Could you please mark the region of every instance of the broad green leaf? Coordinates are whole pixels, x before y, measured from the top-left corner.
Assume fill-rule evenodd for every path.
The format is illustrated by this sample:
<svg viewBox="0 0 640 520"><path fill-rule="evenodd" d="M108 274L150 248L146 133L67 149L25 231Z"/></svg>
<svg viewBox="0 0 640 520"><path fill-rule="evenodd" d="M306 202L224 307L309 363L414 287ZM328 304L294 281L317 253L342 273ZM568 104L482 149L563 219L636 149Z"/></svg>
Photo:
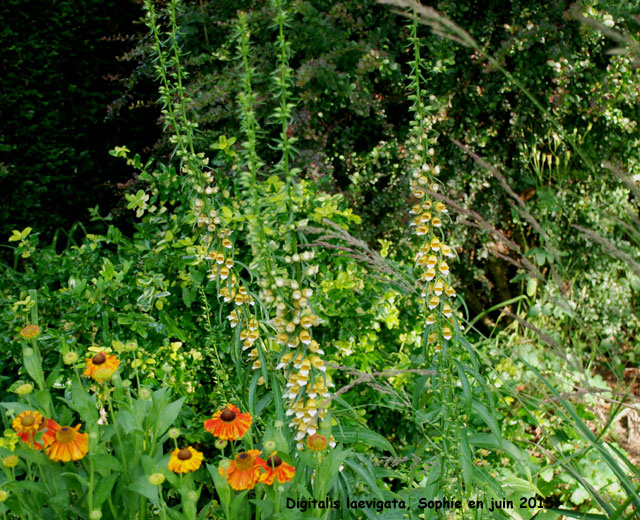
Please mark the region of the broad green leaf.
<svg viewBox="0 0 640 520"><path fill-rule="evenodd" d="M111 494L114 485L120 476L118 473L111 473L99 480L95 488L93 499L94 502L94 506L99 507L102 505Z"/></svg>
<svg viewBox="0 0 640 520"><path fill-rule="evenodd" d="M85 424L96 424L98 420L98 413L94 398L91 397L79 379L75 378L72 383L71 390L71 398L70 406L79 413L82 420Z"/></svg>
<svg viewBox="0 0 640 520"><path fill-rule="evenodd" d="M45 380L40 360L36 351L32 347L23 346L23 360L25 368L27 372L41 390L45 388Z"/></svg>
<svg viewBox="0 0 640 520"><path fill-rule="evenodd" d="M345 459L344 464L357 474L367 485L369 489L369 492L373 494L377 499L382 499L382 494L378 486L372 476L374 472L369 468L365 468L360 464L350 459Z"/></svg>
<svg viewBox="0 0 640 520"><path fill-rule="evenodd" d="M112 470L116 472L121 472L123 469L122 465L119 460L109 453L104 452L93 455L89 455L93 458L95 469L101 474L107 476Z"/></svg>
<svg viewBox="0 0 640 520"><path fill-rule="evenodd" d="M148 476L142 474L138 479L128 486L128 489L137 493L147 498L154 506L159 506L158 487L151 484L148 479Z"/></svg>
<svg viewBox="0 0 640 520"><path fill-rule="evenodd" d="M183 397L171 403L159 411L159 416L157 428L157 436L160 437L172 426L173 426L182 408L185 398Z"/></svg>
<svg viewBox="0 0 640 520"><path fill-rule="evenodd" d="M348 444L361 443L371 447L376 447L382 450L391 452L394 457L397 456L395 449L387 439L379 434L363 427L363 428L354 429L349 427L336 429L332 432L336 440Z"/></svg>
<svg viewBox="0 0 640 520"><path fill-rule="evenodd" d="M219 472L218 467L208 464L206 466L212 478L214 485L226 514L226 518L229 519L230 508L231 504L231 497L232 491L227 481Z"/></svg>
<svg viewBox="0 0 640 520"><path fill-rule="evenodd" d="M473 400L472 405L472 411L482 419L484 423L488 426L497 439L501 439L500 429L496 420L494 416L490 414L486 406L482 403L476 400Z"/></svg>

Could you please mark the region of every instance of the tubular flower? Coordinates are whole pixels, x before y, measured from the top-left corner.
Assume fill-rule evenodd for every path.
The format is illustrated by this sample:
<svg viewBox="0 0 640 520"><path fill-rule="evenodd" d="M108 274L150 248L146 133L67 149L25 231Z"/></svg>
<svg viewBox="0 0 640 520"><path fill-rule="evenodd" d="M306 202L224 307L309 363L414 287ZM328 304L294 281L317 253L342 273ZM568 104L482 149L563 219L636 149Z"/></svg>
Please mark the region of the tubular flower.
<svg viewBox="0 0 640 520"><path fill-rule="evenodd" d="M290 426L295 429L295 441L302 441L305 437L316 433L318 423L327 413L329 393L326 388L332 385L327 380L325 364L321 356L324 352L312 336L312 328L321 323L320 318L315 315L309 305L309 300L313 295L313 289L309 287L302 287L298 280L278 277L274 282L274 286L262 293L263 300L275 293L275 305L276 315L270 322L276 328L275 343L288 348L286 353L282 350L277 365L277 369L284 369L287 377L286 391L282 397L288 401L286 413L291 419ZM306 252L301 255L293 255L286 263L312 260L314 256L313 252ZM324 399L315 400L319 393ZM303 444L299 442L298 447L302 450ZM307 276L313 276L314 270ZM256 361L255 367L260 367Z"/></svg>
<svg viewBox="0 0 640 520"><path fill-rule="evenodd" d="M52 461L57 461L68 462L72 460L76 461L82 459L87 453L89 448L88 443L88 433L78 433L81 426L79 423L75 428L68 426L61 426L55 433L55 437L49 436L47 441L46 453Z"/></svg>
<svg viewBox="0 0 640 520"><path fill-rule="evenodd" d="M410 185L414 204L409 212L412 216L412 233L419 237L419 249L414 260L419 270L420 293L424 301L426 319L427 343L436 353L441 347L442 342L452 340L454 336L455 320L453 305L447 300L455 298L455 291L449 283L451 268L447 260L456 257L453 248L445 242L444 224L449 219L447 207L438 194L439 185L437 178L441 167L435 163L435 150L432 146L438 141L433 127L447 115L444 108L433 105L428 108L423 104L426 100L421 97L421 91L419 72L413 72L414 103L412 107L415 117L410 141L417 151L413 163L413 178ZM419 45L414 24L412 39L416 56L419 56Z"/></svg>
<svg viewBox="0 0 640 520"><path fill-rule="evenodd" d="M113 374L117 369L120 363L119 359L114 355L110 355L104 352L99 352L91 358L86 358L86 369L83 374L84 376L93 378L95 381L100 382L110 379Z"/></svg>
<svg viewBox="0 0 640 520"><path fill-rule="evenodd" d="M211 419L204 421L204 428L213 435L218 438L224 440L236 440L242 438L250 428L252 423L252 418L250 413L242 413L234 404L228 404L224 410L215 412Z"/></svg>
<svg viewBox="0 0 640 520"><path fill-rule="evenodd" d="M253 489L259 480L263 469L265 469L265 462L258 456L262 453L257 450L251 450L236 455L234 460L229 462L229 465L225 468L220 466L219 471L222 476L226 478L230 486L236 491L248 489Z"/></svg>
<svg viewBox="0 0 640 520"><path fill-rule="evenodd" d="M182 449L176 448L172 453L168 465L168 469L176 473L185 473L197 470L201 465L203 458L203 454L200 452L189 446Z"/></svg>
<svg viewBox="0 0 640 520"><path fill-rule="evenodd" d="M260 475L259 481L267 485L272 485L275 478L281 484L288 482L295 476L295 468L292 466L284 462L277 454L277 452L273 452L265 461L265 466L266 472Z"/></svg>

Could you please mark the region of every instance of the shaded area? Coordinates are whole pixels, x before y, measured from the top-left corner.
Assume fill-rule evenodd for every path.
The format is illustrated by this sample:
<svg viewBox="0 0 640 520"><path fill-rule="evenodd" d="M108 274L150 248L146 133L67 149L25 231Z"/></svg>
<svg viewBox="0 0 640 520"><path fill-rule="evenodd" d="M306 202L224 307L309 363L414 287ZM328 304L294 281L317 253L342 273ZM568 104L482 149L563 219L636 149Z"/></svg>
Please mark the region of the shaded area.
<svg viewBox="0 0 640 520"><path fill-rule="evenodd" d="M68 228L77 220L88 221L87 208L99 204L103 212L113 206L118 198L116 184L128 180L132 171L123 161L109 156L108 151L115 146L125 144L137 150L147 148L155 142L160 132L155 123L159 110L143 100L156 98L157 88L150 79L132 80L142 66L134 55L123 56L146 29L135 21L142 16L141 5L130 0L91 1L80 3L68 0L27 2L23 0L10 0L0 5L0 18L5 21L0 30L0 88L2 92L0 142L0 235L7 236L12 229L30 226L44 234L46 240L57 227ZM141 100L136 109L128 109Z"/></svg>

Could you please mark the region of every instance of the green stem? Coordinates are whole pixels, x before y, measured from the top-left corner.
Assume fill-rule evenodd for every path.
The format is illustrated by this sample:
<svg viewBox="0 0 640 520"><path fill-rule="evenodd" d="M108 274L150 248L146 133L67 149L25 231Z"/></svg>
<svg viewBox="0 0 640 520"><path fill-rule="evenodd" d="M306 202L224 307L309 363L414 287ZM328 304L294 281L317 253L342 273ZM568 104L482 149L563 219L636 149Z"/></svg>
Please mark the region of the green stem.
<svg viewBox="0 0 640 520"><path fill-rule="evenodd" d="M111 400L110 393L107 391L105 395L105 398L114 428L118 442L119 450L119 457L122 464L125 476L128 478L129 474L127 466L127 459L125 455L124 445L120 433L118 426L114 409Z"/></svg>
<svg viewBox="0 0 640 520"><path fill-rule="evenodd" d="M93 510L93 500L94 478L94 465L93 456L89 455L89 465L90 469L89 476L88 504L90 514Z"/></svg>

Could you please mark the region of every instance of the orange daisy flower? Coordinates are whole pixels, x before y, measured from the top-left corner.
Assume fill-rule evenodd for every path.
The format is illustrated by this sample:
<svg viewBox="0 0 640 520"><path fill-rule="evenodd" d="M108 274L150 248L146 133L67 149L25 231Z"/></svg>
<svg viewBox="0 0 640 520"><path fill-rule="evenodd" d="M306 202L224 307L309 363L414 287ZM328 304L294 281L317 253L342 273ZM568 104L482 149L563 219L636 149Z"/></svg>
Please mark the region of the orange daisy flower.
<svg viewBox="0 0 640 520"><path fill-rule="evenodd" d="M322 435L318 434L314 434L307 437L306 443L308 448L313 451L319 451L323 450L327 447L328 443L326 437Z"/></svg>
<svg viewBox="0 0 640 520"><path fill-rule="evenodd" d="M295 475L295 468L292 466L284 462L277 454L277 452L273 452L265 461L265 466L266 472L260 475L259 481L267 485L272 485L274 482L274 478L277 478L278 483L282 484L291 480Z"/></svg>
<svg viewBox="0 0 640 520"><path fill-rule="evenodd" d="M40 331L40 327L34 324L30 325L28 325L24 327L24 328L20 330L20 336L25 339L31 339L35 338L39 335Z"/></svg>
<svg viewBox="0 0 640 520"><path fill-rule="evenodd" d="M57 461L68 462L72 460L76 461L82 459L87 453L89 448L88 443L88 433L79 433L80 423L74 428L67 426L60 427L55 423L59 428L55 431L55 437L49 434L44 444L47 444L46 453L52 461Z"/></svg>
<svg viewBox="0 0 640 520"><path fill-rule="evenodd" d="M57 422L52 419L46 419L44 426L48 429L43 433L42 439L44 446L48 446L54 442L55 442L57 432L62 428Z"/></svg>
<svg viewBox="0 0 640 520"><path fill-rule="evenodd" d="M101 382L111 378L111 377L118 367L120 362L115 355L109 355L104 352L99 352L91 358L87 358L86 361L87 367L83 374L84 376L93 378L96 381Z"/></svg>
<svg viewBox="0 0 640 520"><path fill-rule="evenodd" d="M17 433L20 438L23 439L23 434L27 440L29 436L38 432L41 426L44 422L44 417L37 411L25 411L17 416L12 422L12 427Z"/></svg>
<svg viewBox="0 0 640 520"><path fill-rule="evenodd" d="M236 440L242 438L250 428L252 421L251 413L242 413L234 404L228 404L224 410L215 412L211 419L204 421L204 428L217 438L224 440Z"/></svg>
<svg viewBox="0 0 640 520"><path fill-rule="evenodd" d="M265 462L258 456L262 453L257 450L248 450L250 451L238 454L233 461L229 461L229 465L225 468L221 467L219 469L220 474L227 479L230 486L236 491L248 489L253 489L258 482L260 478L262 471L265 467Z"/></svg>
<svg viewBox="0 0 640 520"><path fill-rule="evenodd" d="M17 435L23 443L28 444L30 448L40 451L47 445L55 440L55 430L51 429L57 427L58 430L60 427L56 422L51 419L46 419L40 425L37 431L29 431L31 432L24 431L18 432ZM36 440L37 435L45 431L41 439L44 443L44 445Z"/></svg>
<svg viewBox="0 0 640 520"><path fill-rule="evenodd" d="M185 473L197 470L201 465L203 458L203 453L200 452L189 446L182 449L175 448L172 453L168 465L168 469L176 473Z"/></svg>

